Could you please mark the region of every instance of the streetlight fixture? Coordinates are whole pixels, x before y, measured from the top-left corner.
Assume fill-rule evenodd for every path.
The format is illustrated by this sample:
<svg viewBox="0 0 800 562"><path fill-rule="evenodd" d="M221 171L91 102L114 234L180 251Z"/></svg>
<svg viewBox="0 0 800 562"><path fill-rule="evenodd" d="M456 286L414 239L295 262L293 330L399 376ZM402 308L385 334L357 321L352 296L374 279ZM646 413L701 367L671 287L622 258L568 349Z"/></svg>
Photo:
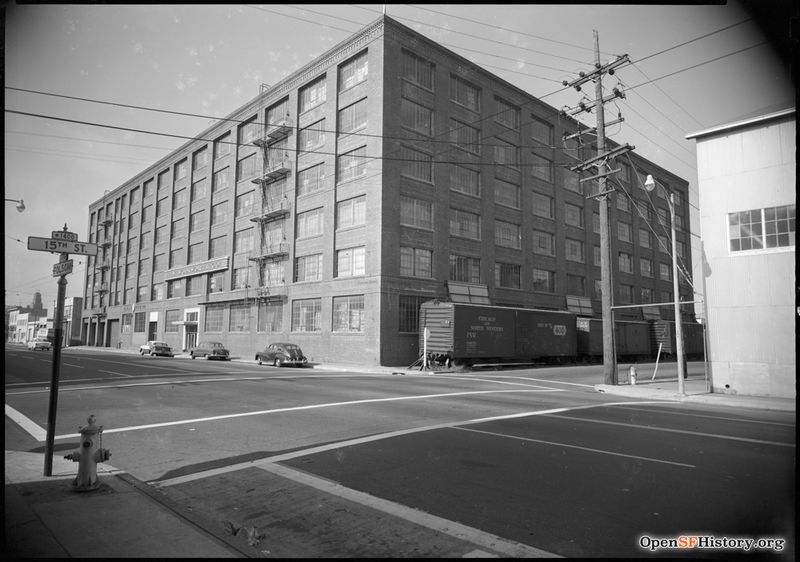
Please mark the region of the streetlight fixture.
<svg viewBox="0 0 800 562"><path fill-rule="evenodd" d="M683 331L681 323L679 281L678 273L677 250L675 222L675 211L674 192L666 189L663 185L659 184L668 196L668 204L670 215L671 235L672 257L674 309L675 322L676 354L678 374L678 391L679 395L685 395L684 382L685 374ZM652 175L648 174L644 183L644 188L649 192L653 192L657 184Z"/></svg>
<svg viewBox="0 0 800 562"><path fill-rule="evenodd" d="M18 200L10 199L6 198L5 201L8 202L13 202L17 203L16 208L20 213L24 211L26 207L22 199Z"/></svg>

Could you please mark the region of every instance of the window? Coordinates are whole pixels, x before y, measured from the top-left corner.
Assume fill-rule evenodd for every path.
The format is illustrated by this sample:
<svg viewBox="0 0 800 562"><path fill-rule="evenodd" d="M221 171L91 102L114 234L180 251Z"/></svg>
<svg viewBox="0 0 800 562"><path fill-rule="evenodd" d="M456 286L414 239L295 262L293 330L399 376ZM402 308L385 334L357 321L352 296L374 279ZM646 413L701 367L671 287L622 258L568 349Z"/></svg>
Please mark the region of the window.
<svg viewBox="0 0 800 562"><path fill-rule="evenodd" d="M413 295L399 295L398 314L399 312L399 332L414 333L418 333L419 329L419 312L421 303L428 299L425 297L421 297Z"/></svg>
<svg viewBox="0 0 800 562"><path fill-rule="evenodd" d="M317 332L321 331L321 299L317 298L313 299L294 300L292 303L292 322L291 331L296 332Z"/></svg>
<svg viewBox="0 0 800 562"><path fill-rule="evenodd" d="M278 332L282 330L283 305L279 302L259 302L257 332Z"/></svg>
<svg viewBox="0 0 800 562"><path fill-rule="evenodd" d="M541 255L553 256L555 255L554 244L554 237L551 233L535 230L533 232L533 253Z"/></svg>
<svg viewBox="0 0 800 562"><path fill-rule="evenodd" d="M175 181L180 180L186 178L188 174L188 162L186 158L175 165Z"/></svg>
<svg viewBox="0 0 800 562"><path fill-rule="evenodd" d="M368 53L365 51L341 65L339 69L339 90L340 92L366 80L368 75Z"/></svg>
<svg viewBox="0 0 800 562"><path fill-rule="evenodd" d="M624 252L619 252L618 256L619 266L619 271L627 273L633 273L633 267L632 263L633 259L632 255Z"/></svg>
<svg viewBox="0 0 800 562"><path fill-rule="evenodd" d="M532 290L542 292L555 293L555 272L541 269L533 268L532 285Z"/></svg>
<svg viewBox="0 0 800 562"><path fill-rule="evenodd" d="M254 247L254 231L253 227L248 229L235 232L234 237L234 253L247 253L252 251Z"/></svg>
<svg viewBox="0 0 800 562"><path fill-rule="evenodd" d="M367 99L365 98L338 111L338 122L337 131L339 135L342 135L354 132L366 127L367 123Z"/></svg>
<svg viewBox="0 0 800 562"><path fill-rule="evenodd" d="M249 284L249 267L245 266L246 267L234 268L233 271L233 283L232 290L246 288Z"/></svg>
<svg viewBox="0 0 800 562"><path fill-rule="evenodd" d="M400 146L401 174L405 176L428 182L433 182L432 167L432 156L417 150L404 146Z"/></svg>
<svg viewBox="0 0 800 562"><path fill-rule="evenodd" d="M177 279L175 280L167 281L167 298L171 298L183 296L182 294L183 280L181 279Z"/></svg>
<svg viewBox="0 0 800 562"><path fill-rule="evenodd" d="M250 309L249 304L231 304L230 308L229 329L230 332L244 332L249 331Z"/></svg>
<svg viewBox="0 0 800 562"><path fill-rule="evenodd" d="M626 212L630 212L630 201L627 196L623 193L616 193L616 206L618 210Z"/></svg>
<svg viewBox="0 0 800 562"><path fill-rule="evenodd" d="M173 268L185 265L185 250L182 248L178 248L170 251L170 268Z"/></svg>
<svg viewBox="0 0 800 562"><path fill-rule="evenodd" d="M150 179L150 180L144 182L142 189L142 198L144 199L148 197L154 193L154 189L153 188L154 184L154 180ZM122 208L124 211L124 198L123 196Z"/></svg>
<svg viewBox="0 0 800 562"><path fill-rule="evenodd" d="M402 126L429 136L433 134L433 111L430 109L406 98L402 98L400 107L401 113L401 122Z"/></svg>
<svg viewBox="0 0 800 562"><path fill-rule="evenodd" d="M209 158L209 152L207 147L203 147L203 148L195 152L192 157L192 170L196 171L207 166Z"/></svg>
<svg viewBox="0 0 800 562"><path fill-rule="evenodd" d="M209 293L222 292L224 289L224 284L225 272L220 271L220 272L211 273L208 277L208 287Z"/></svg>
<svg viewBox="0 0 800 562"><path fill-rule="evenodd" d="M139 286L137 292L137 302L143 302L147 300L148 292L148 287L146 286Z"/></svg>
<svg viewBox="0 0 800 562"><path fill-rule="evenodd" d="M401 69L402 77L423 87L429 90L434 90L434 64L408 51L402 50L402 56Z"/></svg>
<svg viewBox="0 0 800 562"><path fill-rule="evenodd" d="M358 197L337 203L336 216L336 230L341 229L364 225L366 221L366 196L363 195Z"/></svg>
<svg viewBox="0 0 800 562"><path fill-rule="evenodd" d="M787 205L774 207L737 212L728 214L729 246L731 252L735 252L795 246L796 232L796 205Z"/></svg>
<svg viewBox="0 0 800 562"><path fill-rule="evenodd" d="M320 281L322 278L322 254L315 254L312 255L297 257L295 261L295 282L312 281Z"/></svg>
<svg viewBox="0 0 800 562"><path fill-rule="evenodd" d="M266 115L266 121L268 129L285 123L290 114L289 109L289 99L287 98L279 102L268 109Z"/></svg>
<svg viewBox="0 0 800 562"><path fill-rule="evenodd" d="M533 204L533 214L537 216L550 219L554 218L554 200L552 197L536 192L532 192Z"/></svg>
<svg viewBox="0 0 800 562"><path fill-rule="evenodd" d="M583 208L569 203L565 203L565 220L566 224L577 227L583 228Z"/></svg>
<svg viewBox="0 0 800 562"><path fill-rule="evenodd" d="M227 251L227 236L222 236L211 239L210 244L210 258L215 258L220 257L225 255Z"/></svg>
<svg viewBox="0 0 800 562"><path fill-rule="evenodd" d="M531 135L533 139L543 144L547 147L553 146L554 142L553 126L549 123L533 116L531 124L532 128L531 131Z"/></svg>
<svg viewBox="0 0 800 562"><path fill-rule="evenodd" d="M187 279L186 288L186 296L192 296L201 294L202 290L202 286L203 276L194 276Z"/></svg>
<svg viewBox="0 0 800 562"><path fill-rule="evenodd" d="M238 144L249 144L258 137L259 131L259 125L256 121L256 117L255 116L238 126Z"/></svg>
<svg viewBox="0 0 800 562"><path fill-rule="evenodd" d="M521 266L517 264L499 263L499 262L495 264L495 286L499 287L517 289L521 289Z"/></svg>
<svg viewBox="0 0 800 562"><path fill-rule="evenodd" d="M659 265L660 279L668 281L672 279L672 273L670 265L661 263Z"/></svg>
<svg viewBox="0 0 800 562"><path fill-rule="evenodd" d="M593 212L592 216L593 226L593 231L596 235L601 233L600 224L600 217L599 213Z"/></svg>
<svg viewBox="0 0 800 562"><path fill-rule="evenodd" d="M132 326L132 314L128 313L124 313L122 316L122 333L130 333Z"/></svg>
<svg viewBox="0 0 800 562"><path fill-rule="evenodd" d="M476 196L480 196L480 172L454 164L452 164L450 174L451 189L466 194Z"/></svg>
<svg viewBox="0 0 800 562"><path fill-rule="evenodd" d="M300 171L297 176L297 195L299 196L314 192L323 188L325 177L325 166L323 162L310 168Z"/></svg>
<svg viewBox="0 0 800 562"><path fill-rule="evenodd" d="M131 208L136 204L139 202L140 191L137 187L130 192L130 202Z"/></svg>
<svg viewBox="0 0 800 562"><path fill-rule="evenodd" d="M624 284L619 284L620 304L633 304L633 286Z"/></svg>
<svg viewBox="0 0 800 562"><path fill-rule="evenodd" d="M254 193L256 192L252 191L241 195L237 196L235 202L235 217L237 218L249 216L253 213Z"/></svg>
<svg viewBox="0 0 800 562"><path fill-rule="evenodd" d="M257 166L258 162L256 153L253 153L241 159L237 163L237 181L240 182L244 180L249 179L255 176L257 172Z"/></svg>
<svg viewBox="0 0 800 562"><path fill-rule="evenodd" d="M513 129L518 129L520 122L520 113L519 109L499 98L494 98L498 108L498 112L495 116L495 121Z"/></svg>
<svg viewBox="0 0 800 562"><path fill-rule="evenodd" d="M194 233L202 230L207 227L207 216L205 210L201 210L191 214L189 218L189 232Z"/></svg>
<svg viewBox="0 0 800 562"><path fill-rule="evenodd" d="M337 160L337 171L338 181L342 182L357 178L366 174L366 147L361 147L339 156Z"/></svg>
<svg viewBox="0 0 800 562"><path fill-rule="evenodd" d="M480 284L480 258L451 254L449 258L449 280L476 284Z"/></svg>
<svg viewBox="0 0 800 562"><path fill-rule="evenodd" d="M272 287L285 284L285 269L283 261L270 260L261 264L261 286L268 287Z"/></svg>
<svg viewBox="0 0 800 562"><path fill-rule="evenodd" d="M450 119L450 141L458 147L468 152L475 154L480 154L480 130L454 119Z"/></svg>
<svg viewBox="0 0 800 562"><path fill-rule="evenodd" d="M198 242L200 243L193 244L189 246L189 264L198 262L206 260L206 251L204 242Z"/></svg>
<svg viewBox="0 0 800 562"><path fill-rule="evenodd" d="M400 276L432 278L432 251L427 249L407 247L400 247Z"/></svg>
<svg viewBox="0 0 800 562"><path fill-rule="evenodd" d="M564 185L565 189L578 193L582 194L583 192L582 187L580 183L579 175L572 171L565 169L563 171Z"/></svg>
<svg viewBox="0 0 800 562"><path fill-rule="evenodd" d="M187 221L182 217L173 220L172 225L172 231L171 235L173 239L179 237L185 236L187 232Z"/></svg>
<svg viewBox="0 0 800 562"><path fill-rule="evenodd" d="M172 309L170 310L166 310L165 319L165 323L164 332L179 332L179 324L175 323L180 321L180 309Z"/></svg>
<svg viewBox="0 0 800 562"><path fill-rule="evenodd" d="M138 225L139 227L138 220L138 212L135 211L130 214L129 220L129 224L128 226L129 230L135 230Z"/></svg>
<svg viewBox="0 0 800 562"><path fill-rule="evenodd" d="M512 144L501 139L494 138L494 162L501 165L509 166L515 168L519 168L519 148Z"/></svg>
<svg viewBox="0 0 800 562"><path fill-rule="evenodd" d="M450 235L468 238L476 240L481 240L480 215L457 209L450 209Z"/></svg>
<svg viewBox="0 0 800 562"><path fill-rule="evenodd" d="M220 305L210 305L206 307L204 331L207 332L222 332L223 324L224 306Z"/></svg>
<svg viewBox="0 0 800 562"><path fill-rule="evenodd" d="M652 303L652 289L644 287L640 289L641 300L641 304Z"/></svg>
<svg viewBox="0 0 800 562"><path fill-rule="evenodd" d="M652 261L648 259L644 258L640 258L640 271L641 275L645 277L652 278L653 274Z"/></svg>
<svg viewBox="0 0 800 562"><path fill-rule="evenodd" d="M566 256L566 260L581 263L585 263L584 252L584 242L568 238L567 238L565 240Z"/></svg>
<svg viewBox="0 0 800 562"><path fill-rule="evenodd" d="M646 229L640 228L639 231L639 242L641 247L650 248L652 247L651 242L651 236L650 232Z"/></svg>
<svg viewBox="0 0 800 562"><path fill-rule="evenodd" d="M142 223L148 222L152 220L153 218L153 205L146 205L142 210Z"/></svg>
<svg viewBox="0 0 800 562"><path fill-rule="evenodd" d="M356 295L354 296L333 297L333 332L364 332L364 295Z"/></svg>
<svg viewBox="0 0 800 562"><path fill-rule="evenodd" d="M211 222L211 226L219 225L227 220L227 201L212 206Z"/></svg>
<svg viewBox="0 0 800 562"><path fill-rule="evenodd" d="M139 276L148 276L151 272L151 266L149 258L141 258L138 265L139 267ZM106 281L103 278L101 282Z"/></svg>
<svg viewBox="0 0 800 562"><path fill-rule="evenodd" d="M450 89L450 96L451 100L476 112L480 112L480 90L464 80L451 74Z"/></svg>
<svg viewBox="0 0 800 562"><path fill-rule="evenodd" d="M188 198L188 192L185 188L175 192L173 198L173 210L179 209L183 207L187 204Z"/></svg>
<svg viewBox="0 0 800 562"><path fill-rule="evenodd" d="M296 237L299 239L312 236L321 235L323 232L323 210L321 207L297 214L297 228Z"/></svg>
<svg viewBox="0 0 800 562"><path fill-rule="evenodd" d="M299 93L299 110L301 113L309 110L326 101L326 83L324 75L310 84L302 88Z"/></svg>
<svg viewBox="0 0 800 562"><path fill-rule="evenodd" d="M618 240L630 243L632 240L632 228L630 224L622 222L618 222Z"/></svg>
<svg viewBox="0 0 800 562"><path fill-rule="evenodd" d="M192 184L192 203L204 198L208 193L208 185L205 178Z"/></svg>
<svg viewBox="0 0 800 562"><path fill-rule="evenodd" d="M157 189L160 191L168 186L169 174L169 169L159 174L157 180Z"/></svg>
<svg viewBox="0 0 800 562"><path fill-rule="evenodd" d="M216 172L215 172L213 176L212 193L216 193L230 186L230 176L231 172L230 167L226 167Z"/></svg>
<svg viewBox="0 0 800 562"><path fill-rule="evenodd" d="M225 156L231 153L231 133L229 132L217 138L214 143L214 158L217 159L221 157Z"/></svg>
<svg viewBox="0 0 800 562"><path fill-rule="evenodd" d="M495 220L495 244L504 247L519 249L521 248L521 229L520 225L499 220Z"/></svg>
<svg viewBox="0 0 800 562"><path fill-rule="evenodd" d="M145 312L135 312L134 315L134 332L145 332L145 325L146 319Z"/></svg>
<svg viewBox="0 0 800 562"><path fill-rule="evenodd" d="M602 258L601 255L601 249L598 245L593 247L594 253L594 257L593 262L594 266L600 267Z"/></svg>
<svg viewBox="0 0 800 562"><path fill-rule="evenodd" d="M336 277L340 278L358 276L365 274L365 246L336 250Z"/></svg>
<svg viewBox="0 0 800 562"><path fill-rule="evenodd" d="M301 151L309 151L321 146L325 143L325 118L318 121L298 131L298 149Z"/></svg>
<svg viewBox="0 0 800 562"><path fill-rule="evenodd" d="M585 296L585 278L582 276L567 274L566 278L567 282L567 295Z"/></svg>
<svg viewBox="0 0 800 562"><path fill-rule="evenodd" d="M532 176L548 182L553 182L553 162L550 160L536 154L531 154L532 170Z"/></svg>
<svg viewBox="0 0 800 562"><path fill-rule="evenodd" d="M159 301L164 300L165 292L165 283L157 283L152 286L151 291L151 301Z"/></svg>
<svg viewBox="0 0 800 562"><path fill-rule="evenodd" d="M156 272L163 271L167 269L167 254L163 253L155 255L153 265L153 271Z"/></svg>
<svg viewBox="0 0 800 562"><path fill-rule="evenodd" d="M425 201L403 196L400 197L400 224L406 226L431 230L433 229L433 206L432 202Z"/></svg>

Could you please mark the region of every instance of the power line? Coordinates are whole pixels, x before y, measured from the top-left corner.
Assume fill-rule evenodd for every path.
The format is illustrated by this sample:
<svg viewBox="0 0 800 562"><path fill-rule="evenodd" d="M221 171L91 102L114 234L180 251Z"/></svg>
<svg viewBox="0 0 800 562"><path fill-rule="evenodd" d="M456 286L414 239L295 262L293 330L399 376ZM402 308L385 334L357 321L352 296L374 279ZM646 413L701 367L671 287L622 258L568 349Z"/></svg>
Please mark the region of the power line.
<svg viewBox="0 0 800 562"><path fill-rule="evenodd" d="M668 48L646 56L638 60L638 62L642 62L645 60L652 58L694 42L743 24L752 21L752 17L747 19L703 35Z"/></svg>

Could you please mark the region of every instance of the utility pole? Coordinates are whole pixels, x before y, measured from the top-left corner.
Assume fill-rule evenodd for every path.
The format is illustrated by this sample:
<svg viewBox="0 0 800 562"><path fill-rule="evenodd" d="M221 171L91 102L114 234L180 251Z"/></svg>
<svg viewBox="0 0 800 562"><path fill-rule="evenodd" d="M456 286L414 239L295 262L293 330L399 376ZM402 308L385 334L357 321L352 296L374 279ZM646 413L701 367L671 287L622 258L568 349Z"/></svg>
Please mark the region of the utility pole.
<svg viewBox="0 0 800 562"><path fill-rule="evenodd" d="M613 75L616 67L629 61L628 55L624 55L605 65L600 63L599 38L596 29L594 33L595 55L595 69L587 73L581 72L579 78L571 82L563 81L565 86L574 87L580 92L582 84L592 80L595 84L595 101L588 104L581 102L571 115L597 108L596 117L597 155L572 168L573 171L581 172L591 166L597 167L597 174L580 180L582 182L598 179L598 191L586 197L597 199L599 204L601 257L601 293L604 383L614 385L618 383L614 344L614 329L612 311L611 263L609 229L608 196L614 189L607 189L605 177L620 170L612 170L609 164L609 160L634 148L628 144L606 153L604 104L619 97L624 98L624 93L615 87L612 94L604 98L602 88L602 75L607 73Z"/></svg>

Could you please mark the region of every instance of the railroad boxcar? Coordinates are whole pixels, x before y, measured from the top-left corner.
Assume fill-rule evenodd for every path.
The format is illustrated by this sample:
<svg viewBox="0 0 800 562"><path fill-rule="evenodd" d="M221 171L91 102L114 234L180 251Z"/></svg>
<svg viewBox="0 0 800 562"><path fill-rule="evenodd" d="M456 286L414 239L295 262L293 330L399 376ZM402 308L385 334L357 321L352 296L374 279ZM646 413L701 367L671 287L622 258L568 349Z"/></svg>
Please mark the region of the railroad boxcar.
<svg viewBox="0 0 800 562"><path fill-rule="evenodd" d="M428 330L427 351L430 357L440 361L470 363L478 361L528 361L537 360L550 361L576 356L575 314L569 312L469 304L435 300L423 303L420 308L420 352L425 348L425 328Z"/></svg>
<svg viewBox="0 0 800 562"><path fill-rule="evenodd" d="M649 323L642 321L616 320L615 325L615 346L617 358L636 359L650 358L652 352L650 337L650 327ZM577 354L579 359L586 361L601 359L603 354L602 329L602 319L580 317L576 319L577 335Z"/></svg>

